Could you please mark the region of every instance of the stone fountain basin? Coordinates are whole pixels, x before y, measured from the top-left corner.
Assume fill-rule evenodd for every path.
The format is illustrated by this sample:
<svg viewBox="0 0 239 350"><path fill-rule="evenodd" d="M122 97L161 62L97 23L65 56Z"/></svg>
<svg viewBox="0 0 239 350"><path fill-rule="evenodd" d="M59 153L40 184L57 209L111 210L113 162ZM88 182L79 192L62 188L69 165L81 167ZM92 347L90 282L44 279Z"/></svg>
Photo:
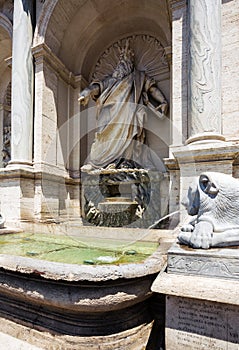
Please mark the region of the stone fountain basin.
<svg viewBox="0 0 239 350"><path fill-rule="evenodd" d="M98 265L94 266L67 264L46 261L32 258L4 255L0 255L0 292L14 297L34 303L41 304L57 308L83 312L99 312L111 310L115 310L132 305L144 300L151 295L150 288L157 274L162 270L166 260L166 256L160 248L142 263L133 264L109 265Z"/></svg>
<svg viewBox="0 0 239 350"><path fill-rule="evenodd" d="M34 324L34 327L41 327L65 334L90 335L100 335L106 332L116 333L138 325L147 323L150 319L147 300L152 296L151 286L158 273L164 269L166 262L166 254L173 241L158 230L149 230L149 236L145 239L151 238L162 241L158 249L141 263L127 263L116 265L80 265L46 261L35 258L0 254L0 289L1 313L7 317L15 319L21 322ZM141 233L136 229L134 233L138 235ZM105 230L101 229L101 233Z"/></svg>

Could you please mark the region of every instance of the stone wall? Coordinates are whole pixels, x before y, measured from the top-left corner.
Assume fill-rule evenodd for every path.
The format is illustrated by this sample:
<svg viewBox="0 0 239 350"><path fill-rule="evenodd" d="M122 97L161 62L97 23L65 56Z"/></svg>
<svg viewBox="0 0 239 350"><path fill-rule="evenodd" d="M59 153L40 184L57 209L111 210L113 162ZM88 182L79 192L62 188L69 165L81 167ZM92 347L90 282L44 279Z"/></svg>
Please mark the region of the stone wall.
<svg viewBox="0 0 239 350"><path fill-rule="evenodd" d="M238 69L239 47L239 4L237 0L231 1L222 1L222 107L223 129L223 133L227 138L229 140L239 140L239 89Z"/></svg>

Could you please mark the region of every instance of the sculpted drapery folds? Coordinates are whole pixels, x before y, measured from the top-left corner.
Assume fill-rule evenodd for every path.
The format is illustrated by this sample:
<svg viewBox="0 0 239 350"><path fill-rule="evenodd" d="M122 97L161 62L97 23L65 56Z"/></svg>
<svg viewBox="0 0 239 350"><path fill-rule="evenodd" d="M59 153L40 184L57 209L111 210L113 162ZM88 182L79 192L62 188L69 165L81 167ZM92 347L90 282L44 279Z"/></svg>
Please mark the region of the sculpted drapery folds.
<svg viewBox="0 0 239 350"><path fill-rule="evenodd" d="M90 97L97 102L97 115L98 129L93 143L91 149L87 164L82 167L82 171L90 171L94 169L109 167L114 167L117 162L121 159L127 159L138 162L142 159L143 153L142 146L145 142L144 122L147 116L147 106L155 111L162 119L166 113L168 106L167 101L157 86L155 80L150 78L143 72L138 71L134 66L134 52L129 48L129 44L127 41L125 48L120 49L120 54L119 61L112 75L101 81L93 81L90 86L81 92L78 101L84 105L88 104Z"/></svg>

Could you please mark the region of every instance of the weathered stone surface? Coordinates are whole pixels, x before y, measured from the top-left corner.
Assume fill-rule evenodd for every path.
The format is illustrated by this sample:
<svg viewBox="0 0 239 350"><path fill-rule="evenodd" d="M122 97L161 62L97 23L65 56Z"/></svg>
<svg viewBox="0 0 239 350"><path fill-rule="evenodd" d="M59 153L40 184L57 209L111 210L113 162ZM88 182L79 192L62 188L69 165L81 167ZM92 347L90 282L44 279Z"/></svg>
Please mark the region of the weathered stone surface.
<svg viewBox="0 0 239 350"><path fill-rule="evenodd" d="M147 228L153 224L166 214L168 209L169 195L168 191L169 189L169 180L166 174L161 173L154 171L148 171L149 178L149 182L148 189L143 182L142 185L142 190L145 186L148 197L148 201L145 205L145 210L142 209L141 213L138 209L138 215L135 221L129 220L129 222L125 222L124 225L131 228L134 227L140 228L144 227ZM94 204L94 210L98 208L99 203L103 201L104 198L101 192L99 181L99 176L91 176L87 175L87 176L82 177L82 203L84 204L86 199ZM134 181L130 182L128 181L126 184L131 187L130 194L134 199L137 195L138 191L135 185ZM121 191L123 188L124 182L119 183L120 189Z"/></svg>
<svg viewBox="0 0 239 350"><path fill-rule="evenodd" d="M49 279L55 281L60 280L69 281L80 281L101 282L118 280L122 278L127 279L138 278L152 275L158 273L165 263L166 259L165 252L160 251L160 247L159 250L154 253L142 263L136 264L103 265L97 265L93 266L83 265L66 264L54 262L50 262L36 259L14 256L14 257L7 255L0 255L0 261L1 267L7 270L23 273L34 273L41 276L45 279ZM163 249L165 249L164 245ZM133 300L134 296L132 296Z"/></svg>
<svg viewBox="0 0 239 350"><path fill-rule="evenodd" d="M216 134L221 134L221 42L221 34L220 30L221 18L221 0L216 0L210 3L204 0L190 0L188 4L189 22L189 46L190 50L189 55L189 69L188 73L189 77L189 114L190 136L200 140L200 133L201 137L205 141L208 137L217 139Z"/></svg>
<svg viewBox="0 0 239 350"><path fill-rule="evenodd" d="M28 337L28 343L34 343L36 334L42 334L43 339L47 332L55 334L53 350L58 349L58 341L64 349L68 349L68 340L71 345L77 343L77 349L83 349L86 345L94 347L97 341L101 341L100 349L130 349L134 350L144 349L148 341L155 312L160 312L156 316L158 327L163 331L163 302L159 302L159 307L150 305L152 293L150 287L156 275L163 267L166 261L165 250L167 245L162 244L161 250L157 252L140 264L124 264L112 266L91 266L63 264L43 261L35 259L4 255L0 256L1 271L0 276L0 284L1 316L26 326L29 332L30 328L35 329L33 338ZM42 340L43 347L48 349L46 341ZM139 337L136 341L136 331ZM18 339L22 336L18 333Z"/></svg>
<svg viewBox="0 0 239 350"><path fill-rule="evenodd" d="M239 247L227 248L213 248L209 250L204 250L189 248L189 247L177 244L174 244L172 248L168 252L168 273L185 274L204 276L227 278L239 279Z"/></svg>
<svg viewBox="0 0 239 350"><path fill-rule="evenodd" d="M20 0L14 2L13 40L12 79L12 138L11 142L12 146L12 162L23 164L32 164L32 152L33 130L33 62L31 50L33 31L32 20L33 22L33 5L31 1L25 1L24 3Z"/></svg>
<svg viewBox="0 0 239 350"><path fill-rule="evenodd" d="M4 344L4 346L6 349L19 350L42 350L42 348L33 345L26 342L27 341L19 340L19 339L9 335L2 332L0 332L0 340L1 344Z"/></svg>
<svg viewBox="0 0 239 350"><path fill-rule="evenodd" d="M221 303L226 303L234 305L239 305L238 294L239 282L234 280L215 277L216 278L211 277L199 276L183 275L168 273L161 273L154 282L152 286L152 291L169 295L185 297L186 298L190 298L213 301Z"/></svg>
<svg viewBox="0 0 239 350"><path fill-rule="evenodd" d="M187 40L188 36L187 13L187 4L185 0L181 1L178 1L172 4L172 45L173 49L172 62L172 89L171 93L172 97L172 108L171 112L172 118L171 133L172 131L172 145L179 145L184 143L184 141L187 137L187 117L186 119L188 104L187 98L188 90L188 45Z"/></svg>
<svg viewBox="0 0 239 350"><path fill-rule="evenodd" d="M239 89L238 68L239 46L239 2L235 0L231 1L224 1L222 7L222 83L222 111L223 133L230 140L238 140L239 134L239 124L234 121L238 121L239 100Z"/></svg>
<svg viewBox="0 0 239 350"><path fill-rule="evenodd" d="M148 341L152 327L152 322L138 326L122 332L114 334L101 336L93 336L93 335L84 337L82 336L61 335L50 332L43 328L40 330L35 329L34 324L20 324L2 317L0 319L1 323L2 339L8 339L12 341L10 343L12 347L16 344L16 349L11 347L10 349L19 350L70 350L75 349L80 350L84 350L90 347L93 350L144 350ZM29 344L28 346L21 348L20 346L24 340L24 345Z"/></svg>
<svg viewBox="0 0 239 350"><path fill-rule="evenodd" d="M238 350L239 334L239 306L230 306L226 304L212 303L212 302L186 298L168 296L167 301L166 339L166 349L171 350L175 349L180 350L191 349L196 350L207 349L224 350L228 349L233 350Z"/></svg>
<svg viewBox="0 0 239 350"><path fill-rule="evenodd" d="M238 349L239 337L238 327L239 325L239 307L238 294L239 282L231 279L207 277L186 274L182 275L164 272L158 276L153 284L152 289L154 292L166 294L166 349L171 350L198 349L198 350L211 348L219 350L225 350L230 349L234 350Z"/></svg>

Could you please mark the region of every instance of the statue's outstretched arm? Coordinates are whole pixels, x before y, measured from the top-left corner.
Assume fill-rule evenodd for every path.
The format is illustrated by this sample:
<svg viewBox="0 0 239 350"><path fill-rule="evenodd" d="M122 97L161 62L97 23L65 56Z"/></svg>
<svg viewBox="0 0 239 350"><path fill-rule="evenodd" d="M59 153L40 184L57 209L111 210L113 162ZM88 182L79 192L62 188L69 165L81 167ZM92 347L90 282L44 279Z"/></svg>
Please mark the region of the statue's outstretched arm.
<svg viewBox="0 0 239 350"><path fill-rule="evenodd" d="M93 84L83 90L79 95L78 100L79 104L82 104L84 106L88 104L90 97L98 96L100 93L100 88L98 84Z"/></svg>

